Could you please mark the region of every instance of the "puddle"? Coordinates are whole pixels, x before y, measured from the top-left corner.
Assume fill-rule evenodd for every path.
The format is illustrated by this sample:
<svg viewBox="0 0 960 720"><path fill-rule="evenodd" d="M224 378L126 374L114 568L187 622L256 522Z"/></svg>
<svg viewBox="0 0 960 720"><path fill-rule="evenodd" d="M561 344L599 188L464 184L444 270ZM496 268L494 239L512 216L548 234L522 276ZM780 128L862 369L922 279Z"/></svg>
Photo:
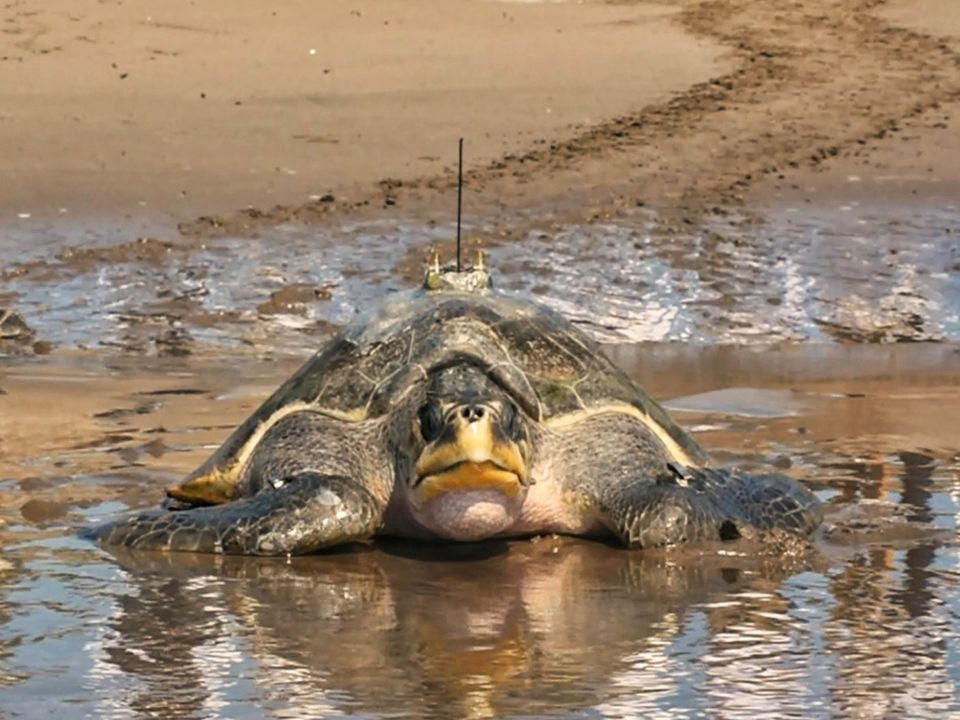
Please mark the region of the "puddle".
<svg viewBox="0 0 960 720"><path fill-rule="evenodd" d="M444 548L387 543L288 561L102 551L75 538L73 528L126 508L155 506L164 486L191 469L300 361L293 357L274 361L110 356L9 361L4 369L3 418L54 396L58 400L15 446L5 424L0 481L0 539L5 549L0 574L0 708L10 717L112 718L457 717L831 717L941 717L960 711L960 558L955 539L960 510L960 389L957 347L937 344L750 347L647 344L610 347L611 355L658 397L724 462L778 467L808 483L835 508L895 509L904 522L896 529L822 546L811 558L761 558L732 547L672 553L632 553L598 543L556 538ZM927 523L947 532L935 537L920 526ZM163 453L148 449L159 437Z"/></svg>
<svg viewBox="0 0 960 720"><path fill-rule="evenodd" d="M797 414L803 403L803 396L795 391L783 390L768 390L752 388L726 388L672 400L665 405L669 411L680 412L720 413L745 417L766 418L788 417Z"/></svg>

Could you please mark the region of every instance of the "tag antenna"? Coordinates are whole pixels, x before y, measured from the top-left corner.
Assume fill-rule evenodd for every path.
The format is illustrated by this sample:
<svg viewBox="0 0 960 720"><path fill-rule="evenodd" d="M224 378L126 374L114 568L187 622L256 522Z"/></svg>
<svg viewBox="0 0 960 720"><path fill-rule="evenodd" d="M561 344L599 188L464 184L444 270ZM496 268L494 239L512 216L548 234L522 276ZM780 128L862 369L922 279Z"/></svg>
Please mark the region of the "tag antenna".
<svg viewBox="0 0 960 720"><path fill-rule="evenodd" d="M463 171L463 138L459 138L458 174L457 205L456 255L456 271L461 273L461 221L462 199Z"/></svg>

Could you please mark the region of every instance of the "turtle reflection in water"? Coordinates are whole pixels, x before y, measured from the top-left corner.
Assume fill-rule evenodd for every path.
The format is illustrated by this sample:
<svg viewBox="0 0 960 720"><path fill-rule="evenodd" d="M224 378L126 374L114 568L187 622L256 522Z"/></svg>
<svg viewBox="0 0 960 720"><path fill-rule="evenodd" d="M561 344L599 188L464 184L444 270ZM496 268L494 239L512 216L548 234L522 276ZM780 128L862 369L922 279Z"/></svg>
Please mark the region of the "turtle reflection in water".
<svg viewBox="0 0 960 720"><path fill-rule="evenodd" d="M383 535L464 542L555 533L615 538L633 549L770 534L807 535L820 523L822 512L817 497L792 479L778 474L754 475L712 467L704 450L581 332L552 310L495 290L482 262L463 272L432 266L421 289L391 296L365 321L347 328L274 393L198 470L169 492L166 509L141 513L91 530L101 542L146 549L267 555L299 554Z"/></svg>

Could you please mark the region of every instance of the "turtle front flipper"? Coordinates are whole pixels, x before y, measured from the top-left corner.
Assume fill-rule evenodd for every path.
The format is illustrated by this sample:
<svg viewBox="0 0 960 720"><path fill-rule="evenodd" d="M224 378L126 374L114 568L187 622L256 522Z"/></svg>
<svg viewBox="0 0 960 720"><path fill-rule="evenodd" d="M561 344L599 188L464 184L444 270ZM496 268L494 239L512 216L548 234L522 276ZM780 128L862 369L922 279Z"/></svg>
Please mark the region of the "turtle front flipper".
<svg viewBox="0 0 960 720"><path fill-rule="evenodd" d="M801 536L810 534L822 521L821 503L814 494L789 477L776 474L757 475L724 469L683 468L670 462L663 471L654 476L608 488L602 495L601 505L607 521L630 547L654 547L701 541L723 541L775 531Z"/></svg>
<svg viewBox="0 0 960 720"><path fill-rule="evenodd" d="M382 524L383 507L370 492L349 478L306 471L288 477L255 495L222 505L175 511L149 511L91 529L86 535L107 545L120 545L140 549L262 555L306 554L327 547L370 538Z"/></svg>
<svg viewBox="0 0 960 720"><path fill-rule="evenodd" d="M744 472L737 469L718 469L712 468L680 469L675 466L679 482L683 482L697 493L705 495L722 510L725 515L744 527L761 531L781 530L798 535L807 535L813 532L823 520L823 506L815 494L792 478L776 473L761 474Z"/></svg>
<svg viewBox="0 0 960 720"><path fill-rule="evenodd" d="M811 533L822 520L821 505L815 495L791 478L780 475L752 475L735 471L685 466L647 423L622 414L610 413L586 418L576 425L565 427L550 440L558 455L552 466L559 469L561 486L579 500L578 505L593 508L598 520L623 540L626 545L637 548L666 546L692 542L730 540L764 531L783 531L797 536Z"/></svg>

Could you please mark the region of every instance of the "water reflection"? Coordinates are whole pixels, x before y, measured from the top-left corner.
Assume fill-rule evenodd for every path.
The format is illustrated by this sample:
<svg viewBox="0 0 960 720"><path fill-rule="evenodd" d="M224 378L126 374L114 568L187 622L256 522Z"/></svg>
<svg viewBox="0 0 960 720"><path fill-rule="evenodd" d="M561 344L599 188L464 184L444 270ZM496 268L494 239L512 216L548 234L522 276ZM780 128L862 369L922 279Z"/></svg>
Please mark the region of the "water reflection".
<svg viewBox="0 0 960 720"><path fill-rule="evenodd" d="M836 660L835 674L830 690L832 705L845 715L868 718L897 716L928 717L956 708L960 695L957 666L950 657L956 652L956 633L951 616L944 611L938 585L955 594L957 575L933 570L938 555L948 550L941 545L919 541L911 543L905 548L875 547L863 551L830 575L829 593L837 600L824 631L824 642ZM942 513L956 516L956 507L943 506L944 493L935 491L936 459L924 453L903 451L893 455L846 463L846 469L860 481L844 488L850 500L893 498L897 517L916 523L936 522ZM912 531L910 525L880 530L880 535L892 543Z"/></svg>
<svg viewBox="0 0 960 720"><path fill-rule="evenodd" d="M950 658L956 654L956 631L952 620L937 599L930 564L937 549L928 545L914 548L900 556L888 550L874 550L848 564L831 579L830 591L838 600L824 634L825 646L836 659L836 675L830 687L832 705L846 715L860 717L931 717L958 707L957 666ZM949 587L955 592L955 578L951 578Z"/></svg>
<svg viewBox="0 0 960 720"><path fill-rule="evenodd" d="M921 546L904 554L872 549L824 572L798 559L710 552L687 555L630 553L590 542L547 540L424 555L423 548L389 545L285 561L119 552L110 560L122 568L122 591L101 591L106 617L85 630L83 648L90 660L84 682L95 716L175 718L265 716L488 717L573 716L588 710L600 717L666 716L682 707L684 716L886 717L892 709L928 717L919 700L944 708L955 700L958 670L947 661L957 650L957 634L937 597L946 589L955 593L954 577L926 569L933 546Z"/></svg>
<svg viewBox="0 0 960 720"><path fill-rule="evenodd" d="M695 657L695 643L691 646L689 608L702 603L711 615L724 612L722 598L748 585L746 578L762 577L773 588L796 562L773 560L743 573L744 558L713 556L713 562L683 562L575 541L548 540L510 545L497 554L485 546L424 557L422 549L396 545L284 562L124 553L116 555L137 591L116 603L101 642L99 674L108 677L115 671L133 680L140 691L126 694L132 712L191 718L210 703L230 705L231 697L262 696L265 710L278 717L294 709L307 715L334 712L387 714L402 707L402 716L480 718L579 710L622 695L658 695L658 687L628 682L637 672L660 675L659 690L686 697L696 692L700 673L665 672L674 643L688 646L687 662ZM229 664L239 671L228 688L211 681Z"/></svg>

